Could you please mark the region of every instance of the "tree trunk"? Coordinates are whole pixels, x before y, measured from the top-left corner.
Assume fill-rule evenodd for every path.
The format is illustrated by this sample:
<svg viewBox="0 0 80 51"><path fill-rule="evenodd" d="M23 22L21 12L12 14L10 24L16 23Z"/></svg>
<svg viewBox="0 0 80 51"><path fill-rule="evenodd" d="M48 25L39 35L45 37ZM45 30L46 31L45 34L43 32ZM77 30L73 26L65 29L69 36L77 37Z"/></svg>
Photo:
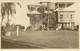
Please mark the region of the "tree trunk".
<svg viewBox="0 0 80 51"><path fill-rule="evenodd" d="M8 14L7 17L7 23L6 28L6 32L5 36L11 36L11 28L9 22L9 17L10 11L6 13Z"/></svg>

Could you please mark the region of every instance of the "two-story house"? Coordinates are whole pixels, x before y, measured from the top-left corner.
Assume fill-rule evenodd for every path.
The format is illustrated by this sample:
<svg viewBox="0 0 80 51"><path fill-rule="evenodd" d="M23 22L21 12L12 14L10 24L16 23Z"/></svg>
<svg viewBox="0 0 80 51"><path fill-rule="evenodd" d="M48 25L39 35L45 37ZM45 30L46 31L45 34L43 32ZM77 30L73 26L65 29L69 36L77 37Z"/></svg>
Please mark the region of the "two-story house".
<svg viewBox="0 0 80 51"><path fill-rule="evenodd" d="M75 11L73 10L66 9L73 4L75 3L73 2L57 2L56 5L56 13L57 17L58 27L61 26L62 29L74 29L74 27L75 21L74 23Z"/></svg>

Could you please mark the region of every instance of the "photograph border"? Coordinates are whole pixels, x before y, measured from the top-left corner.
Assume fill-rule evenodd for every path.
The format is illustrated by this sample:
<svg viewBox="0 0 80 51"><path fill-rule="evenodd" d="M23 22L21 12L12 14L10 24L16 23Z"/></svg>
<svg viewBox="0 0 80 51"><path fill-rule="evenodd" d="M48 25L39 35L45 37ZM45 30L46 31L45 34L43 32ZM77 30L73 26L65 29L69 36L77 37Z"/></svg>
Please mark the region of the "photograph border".
<svg viewBox="0 0 80 51"><path fill-rule="evenodd" d="M80 35L79 35L79 49L1 49L1 46L0 46L1 51L53 51L54 50L54 51L80 51ZM1 5L2 2L25 2L25 0L0 0L0 5ZM61 2L64 2L65 1L65 2L71 2L74 1L75 3L76 1L80 2L79 0L54 0L54 1L61 1ZM0 18L1 18L1 6L0 6ZM36 1L36 0L26 0L30 2L30 1ZM1 33L0 33L0 41L1 41ZM80 34L80 28L79 28L79 34ZM44 1L49 1L49 0L44 0ZM0 26L1 26L1 21L0 21ZM0 27L0 32L1 32L1 27ZM1 45L1 42L0 42L0 45ZM79 26L80 26L80 23ZM40 0L41 1L41 0ZM43 0L42 0L43 1ZM51 0L50 1L51 1Z"/></svg>

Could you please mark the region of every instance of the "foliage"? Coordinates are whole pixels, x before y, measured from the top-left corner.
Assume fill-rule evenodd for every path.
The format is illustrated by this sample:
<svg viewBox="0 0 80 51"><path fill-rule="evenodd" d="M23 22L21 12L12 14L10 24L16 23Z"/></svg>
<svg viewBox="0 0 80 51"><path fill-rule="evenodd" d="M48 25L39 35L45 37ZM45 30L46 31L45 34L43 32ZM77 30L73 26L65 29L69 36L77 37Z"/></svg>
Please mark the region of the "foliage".
<svg viewBox="0 0 80 51"><path fill-rule="evenodd" d="M14 26L10 25L9 21L11 20L9 20L10 14L12 18L13 14L16 14L16 7L15 9L16 4L17 4L21 7L22 6L18 3L13 3L14 2L10 3L12 2L8 3L1 3L1 10L2 22L3 22L4 17L5 19L5 15L7 15L7 22L6 27L2 26L1 30L2 28L2 32L6 32L2 34L4 34L8 31L13 31Z"/></svg>

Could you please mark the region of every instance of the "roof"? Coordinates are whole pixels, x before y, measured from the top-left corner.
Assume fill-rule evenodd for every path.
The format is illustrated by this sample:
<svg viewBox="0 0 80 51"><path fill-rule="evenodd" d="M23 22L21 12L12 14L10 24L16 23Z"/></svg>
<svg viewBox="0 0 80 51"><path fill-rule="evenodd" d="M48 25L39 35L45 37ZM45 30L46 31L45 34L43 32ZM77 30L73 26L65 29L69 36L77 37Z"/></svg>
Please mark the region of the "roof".
<svg viewBox="0 0 80 51"><path fill-rule="evenodd" d="M27 12L27 14L41 14L41 13L37 11L33 11L31 12Z"/></svg>
<svg viewBox="0 0 80 51"><path fill-rule="evenodd" d="M65 8L63 9L57 9L53 11L76 11L70 8Z"/></svg>
<svg viewBox="0 0 80 51"><path fill-rule="evenodd" d="M47 4L45 4L35 3L31 3L31 4L28 5L31 6L42 6Z"/></svg>
<svg viewBox="0 0 80 51"><path fill-rule="evenodd" d="M61 2L55 2L58 3L71 3L69 4L73 3L72 4L75 2L63 2L59 1Z"/></svg>
<svg viewBox="0 0 80 51"><path fill-rule="evenodd" d="M80 8L80 4L78 3L74 3L74 4L68 7L63 9L59 9L59 8L54 11L73 11L80 10L80 9L77 8Z"/></svg>
<svg viewBox="0 0 80 51"><path fill-rule="evenodd" d="M44 13L48 13L48 11L44 11ZM52 11L49 11L49 13L52 13Z"/></svg>

